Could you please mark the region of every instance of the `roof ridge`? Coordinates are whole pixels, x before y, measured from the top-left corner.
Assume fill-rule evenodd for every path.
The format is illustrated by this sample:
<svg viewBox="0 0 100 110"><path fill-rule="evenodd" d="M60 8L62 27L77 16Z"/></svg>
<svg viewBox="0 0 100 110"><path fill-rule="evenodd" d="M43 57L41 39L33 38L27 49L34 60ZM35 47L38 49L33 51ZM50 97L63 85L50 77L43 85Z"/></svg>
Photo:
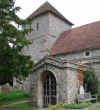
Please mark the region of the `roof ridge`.
<svg viewBox="0 0 100 110"><path fill-rule="evenodd" d="M89 25L90 25L100 22L100 20L98 21L92 22L88 24L86 24L76 27L70 29L62 32L60 35L60 36L65 33L68 32L70 32L77 29L85 27ZM60 38L60 37L59 36L59 38Z"/></svg>
<svg viewBox="0 0 100 110"><path fill-rule="evenodd" d="M90 25L100 22L100 19L99 21L91 22L92 23L83 24L83 25L72 28L71 30L84 27Z"/></svg>
<svg viewBox="0 0 100 110"><path fill-rule="evenodd" d="M58 17L71 25L73 25L73 23L72 23L63 16L58 10L47 1L45 2L36 10L27 18L31 18L30 17L34 18L40 15L45 13L50 12L57 16Z"/></svg>

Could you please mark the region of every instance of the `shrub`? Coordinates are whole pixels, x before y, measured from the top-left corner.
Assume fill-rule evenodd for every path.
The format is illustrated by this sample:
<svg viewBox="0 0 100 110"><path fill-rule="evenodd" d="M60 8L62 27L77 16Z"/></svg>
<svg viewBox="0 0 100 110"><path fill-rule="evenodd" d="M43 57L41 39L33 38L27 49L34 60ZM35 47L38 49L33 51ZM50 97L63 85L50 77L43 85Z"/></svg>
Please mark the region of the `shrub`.
<svg viewBox="0 0 100 110"><path fill-rule="evenodd" d="M54 105L50 107L50 110L62 110L63 108L61 105L57 104L58 105Z"/></svg>
<svg viewBox="0 0 100 110"><path fill-rule="evenodd" d="M97 94L98 92L98 87L99 83L98 78L95 74L95 71L93 67L91 66L93 65L89 65L86 71L84 71L84 77L85 75L84 80L84 84L86 84L87 88L86 87L87 91L85 92L91 92L91 94Z"/></svg>
<svg viewBox="0 0 100 110"><path fill-rule="evenodd" d="M100 101L100 92L97 98L98 101Z"/></svg>
<svg viewBox="0 0 100 110"><path fill-rule="evenodd" d="M73 104L64 104L63 107L66 108L71 108Z"/></svg>
<svg viewBox="0 0 100 110"><path fill-rule="evenodd" d="M88 102L88 105L92 105L92 102Z"/></svg>
<svg viewBox="0 0 100 110"><path fill-rule="evenodd" d="M50 107L50 110L55 110L56 109L56 105L54 105Z"/></svg>

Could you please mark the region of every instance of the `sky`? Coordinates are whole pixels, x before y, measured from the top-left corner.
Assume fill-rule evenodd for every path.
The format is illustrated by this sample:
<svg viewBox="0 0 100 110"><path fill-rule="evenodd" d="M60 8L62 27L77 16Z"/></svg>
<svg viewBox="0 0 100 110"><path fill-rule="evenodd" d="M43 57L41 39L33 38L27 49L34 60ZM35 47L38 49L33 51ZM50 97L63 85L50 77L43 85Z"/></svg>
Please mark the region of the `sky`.
<svg viewBox="0 0 100 110"><path fill-rule="evenodd" d="M64 16L75 25L73 26L75 27L79 26L90 23L97 21L99 21L100 19L100 0L49 0L47 1L51 4ZM31 14L45 2L48 0L46 0L16 0L16 1L15 5L18 6L22 7L21 8L20 12L17 13L20 18L24 19L26 18Z"/></svg>

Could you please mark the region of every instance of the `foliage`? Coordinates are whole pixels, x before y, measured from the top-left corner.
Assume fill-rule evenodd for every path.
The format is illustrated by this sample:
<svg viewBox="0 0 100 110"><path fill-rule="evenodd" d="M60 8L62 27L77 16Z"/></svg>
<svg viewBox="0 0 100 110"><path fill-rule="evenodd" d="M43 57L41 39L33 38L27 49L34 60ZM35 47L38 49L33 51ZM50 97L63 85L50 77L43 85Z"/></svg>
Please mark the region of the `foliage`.
<svg viewBox="0 0 100 110"><path fill-rule="evenodd" d="M75 109L82 109L87 107L92 104L90 103L87 102L87 103L74 104L64 104L63 106L64 108Z"/></svg>
<svg viewBox="0 0 100 110"><path fill-rule="evenodd" d="M99 85L98 81L97 77L96 77L94 69L93 70L92 65L89 65L87 69L84 73L85 77L84 80L84 84L86 84L86 86L87 92L91 92L91 94L94 94L98 93L98 83Z"/></svg>
<svg viewBox="0 0 100 110"><path fill-rule="evenodd" d="M63 107L61 105L57 104L57 105L50 106L50 110L63 110Z"/></svg>
<svg viewBox="0 0 100 110"><path fill-rule="evenodd" d="M90 102L85 102L87 103L74 104L68 104L60 105L58 109L55 108L57 108L55 104L55 106L51 106L50 109L51 110L58 110L71 109L83 109L88 107L93 104ZM91 107L93 106L91 106L89 110L100 110L100 106L98 105L96 106Z"/></svg>
<svg viewBox="0 0 100 110"><path fill-rule="evenodd" d="M88 105L91 105L92 103L93 102L88 102Z"/></svg>
<svg viewBox="0 0 100 110"><path fill-rule="evenodd" d="M70 109L81 109L86 108L92 104L91 102L85 102L87 103L74 104L67 104L61 105L57 106L59 105L52 106L51 105L50 110L57 110Z"/></svg>
<svg viewBox="0 0 100 110"><path fill-rule="evenodd" d="M51 110L55 110L56 108L56 106L54 105L50 107Z"/></svg>
<svg viewBox="0 0 100 110"><path fill-rule="evenodd" d="M0 101L14 101L18 99L18 100L21 99L25 99L30 97L30 93L22 91L23 90L13 90L15 91L10 92L12 93L6 94L2 92L0 94Z"/></svg>
<svg viewBox="0 0 100 110"><path fill-rule="evenodd" d="M22 52L23 48L28 45L32 43L25 37L31 29L28 28L28 26L31 22L31 19L25 20L20 19L17 15L16 13L20 10L20 7L15 7L14 4L15 4L14 0L0 0L0 84L4 84L8 82L8 83L12 84L12 79L13 77L17 77L21 75L25 77L29 75L28 74L32 72L33 65L33 61L32 61L30 56L25 56ZM25 28L22 28L23 27Z"/></svg>
<svg viewBox="0 0 100 110"><path fill-rule="evenodd" d="M99 92L97 99L100 103L100 94Z"/></svg>
<svg viewBox="0 0 100 110"><path fill-rule="evenodd" d="M50 107L50 110L55 110L56 108L56 106L54 105Z"/></svg>

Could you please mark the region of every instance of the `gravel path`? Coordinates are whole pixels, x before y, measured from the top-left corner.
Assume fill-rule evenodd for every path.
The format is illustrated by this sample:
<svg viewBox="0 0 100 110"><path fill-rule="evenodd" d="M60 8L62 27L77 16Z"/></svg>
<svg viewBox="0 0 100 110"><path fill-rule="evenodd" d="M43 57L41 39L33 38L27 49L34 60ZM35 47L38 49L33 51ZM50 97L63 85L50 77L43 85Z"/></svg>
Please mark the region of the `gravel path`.
<svg viewBox="0 0 100 110"><path fill-rule="evenodd" d="M31 101L28 101L24 100L26 101L21 101L9 104L3 106L1 106L5 108L6 107L7 107L18 104L30 102Z"/></svg>

